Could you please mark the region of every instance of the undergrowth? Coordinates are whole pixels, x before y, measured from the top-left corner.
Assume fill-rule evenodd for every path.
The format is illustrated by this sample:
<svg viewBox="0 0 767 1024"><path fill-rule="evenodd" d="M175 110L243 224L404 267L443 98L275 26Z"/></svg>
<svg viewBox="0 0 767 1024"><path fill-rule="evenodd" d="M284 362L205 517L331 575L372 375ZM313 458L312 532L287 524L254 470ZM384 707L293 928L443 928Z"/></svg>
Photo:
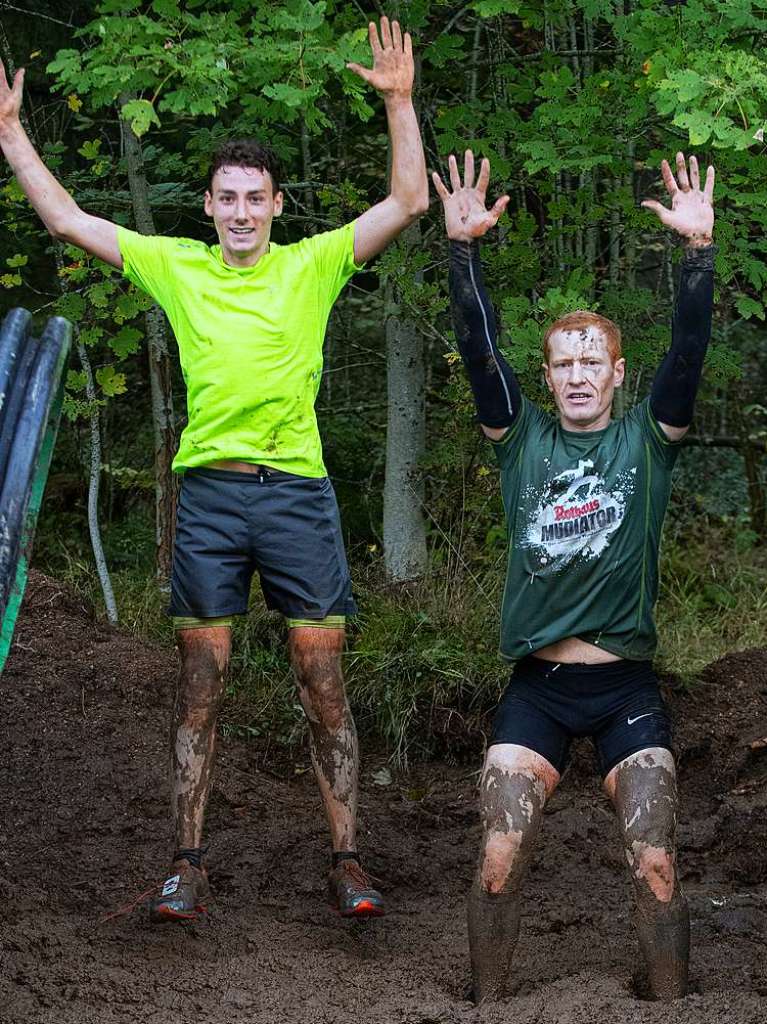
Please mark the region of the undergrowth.
<svg viewBox="0 0 767 1024"><path fill-rule="evenodd" d="M459 723L494 707L509 673L497 655L503 565L482 572L451 568L404 589L387 587L381 573L367 567L354 573L360 616L350 625L345 667L348 691L359 731L369 741L379 740L400 761L425 757L434 751L433 716L456 711ZM737 535L726 526L713 526L690 539L672 539L663 549L660 598L657 609L659 636L658 666L692 685L704 666L731 651L764 644L767 636L767 549L740 544ZM280 745L303 742L305 727L287 659L285 628L280 616L267 612L257 586L253 590L250 615L235 624L229 691L221 722L223 731ZM172 647L174 634L163 610L168 597L160 594L154 580L135 569L124 569L113 576L122 626L141 639ZM103 608L96 575L82 559L56 566L56 575L88 597L97 608Z"/></svg>

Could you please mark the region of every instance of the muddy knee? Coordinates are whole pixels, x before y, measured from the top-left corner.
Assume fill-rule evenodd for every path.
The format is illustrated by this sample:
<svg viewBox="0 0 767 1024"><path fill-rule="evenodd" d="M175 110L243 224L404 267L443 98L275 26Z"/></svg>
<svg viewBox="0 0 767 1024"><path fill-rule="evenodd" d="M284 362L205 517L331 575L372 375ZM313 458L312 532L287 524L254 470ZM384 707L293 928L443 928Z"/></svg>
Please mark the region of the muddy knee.
<svg viewBox="0 0 767 1024"><path fill-rule="evenodd" d="M323 677L309 673L303 680L299 679L299 696L308 720L314 725L318 725L329 732L337 733L347 725L349 710L340 671L337 676Z"/></svg>
<svg viewBox="0 0 767 1024"><path fill-rule="evenodd" d="M192 730L206 729L214 724L225 685L228 651L219 649L209 643L196 638L180 644L181 658L181 670L178 687L176 708L178 721Z"/></svg>
<svg viewBox="0 0 767 1024"><path fill-rule="evenodd" d="M677 813L677 795L673 759L667 750L642 752L619 766L615 774L613 796L621 827L626 858L640 902L648 899L669 905L677 888L675 845Z"/></svg>
<svg viewBox="0 0 767 1024"><path fill-rule="evenodd" d="M673 898L676 887L676 870L674 854L665 849L652 846L646 843L636 842L626 852L627 858L639 899L653 898L664 904L670 903Z"/></svg>
<svg viewBox="0 0 767 1024"><path fill-rule="evenodd" d="M326 636L319 630L320 636L309 639L295 636L302 631L292 629L290 641L290 655L302 705L310 723L333 733L339 732L348 723L349 710L344 687L341 665L341 651L343 643L343 634ZM327 631L333 634L337 631Z"/></svg>
<svg viewBox="0 0 767 1024"><path fill-rule="evenodd" d="M520 885L532 855L546 796L544 780L523 772L504 770L503 766L490 764L484 773L480 797L480 808L484 831L477 880L480 890L486 893L498 893L516 889Z"/></svg>

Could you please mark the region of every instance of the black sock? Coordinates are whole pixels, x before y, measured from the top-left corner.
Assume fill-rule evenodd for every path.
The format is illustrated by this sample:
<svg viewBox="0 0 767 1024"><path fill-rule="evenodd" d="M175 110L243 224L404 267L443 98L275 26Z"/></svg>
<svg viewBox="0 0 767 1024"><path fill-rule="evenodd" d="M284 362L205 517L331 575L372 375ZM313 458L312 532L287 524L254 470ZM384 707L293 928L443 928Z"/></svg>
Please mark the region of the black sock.
<svg viewBox="0 0 767 1024"><path fill-rule="evenodd" d="M203 856L207 853L208 847L188 848L181 848L176 850L173 857L173 861L186 860L193 866L199 870L202 866L202 862Z"/></svg>
<svg viewBox="0 0 767 1024"><path fill-rule="evenodd" d="M332 865L334 869L339 865L339 863L345 860L353 860L360 864L360 858L356 851L338 851L332 853Z"/></svg>

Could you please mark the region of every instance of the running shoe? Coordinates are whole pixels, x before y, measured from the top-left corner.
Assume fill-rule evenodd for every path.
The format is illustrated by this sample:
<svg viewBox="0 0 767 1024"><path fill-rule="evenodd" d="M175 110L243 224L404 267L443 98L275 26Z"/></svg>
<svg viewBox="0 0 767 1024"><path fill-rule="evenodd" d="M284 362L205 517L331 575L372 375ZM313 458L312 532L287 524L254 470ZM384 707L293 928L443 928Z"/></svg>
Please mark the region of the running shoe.
<svg viewBox="0 0 767 1024"><path fill-rule="evenodd" d="M174 862L171 868L171 872L162 885L160 893L149 902L149 918L152 923L160 923L168 921L194 921L206 910L204 901L209 892L209 888L206 871L195 867L185 860Z"/></svg>
<svg viewBox="0 0 767 1024"><path fill-rule="evenodd" d="M363 918L385 915L383 896L371 886L371 880L356 860L344 859L330 873L328 881L328 897L330 905L344 918Z"/></svg>

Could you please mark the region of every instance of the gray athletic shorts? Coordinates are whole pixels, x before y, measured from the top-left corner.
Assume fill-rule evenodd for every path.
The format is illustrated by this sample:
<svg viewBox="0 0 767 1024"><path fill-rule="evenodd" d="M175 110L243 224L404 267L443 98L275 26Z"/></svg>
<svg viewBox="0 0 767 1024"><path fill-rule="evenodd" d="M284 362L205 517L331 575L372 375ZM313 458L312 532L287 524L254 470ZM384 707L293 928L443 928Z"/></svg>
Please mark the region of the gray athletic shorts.
<svg viewBox="0 0 767 1024"><path fill-rule="evenodd" d="M178 505L169 614L175 617L217 618L246 613L252 575L258 572L267 607L277 610L289 619L312 620L356 614L334 490L328 478L308 478L266 468L259 474L206 468L185 471Z"/></svg>

